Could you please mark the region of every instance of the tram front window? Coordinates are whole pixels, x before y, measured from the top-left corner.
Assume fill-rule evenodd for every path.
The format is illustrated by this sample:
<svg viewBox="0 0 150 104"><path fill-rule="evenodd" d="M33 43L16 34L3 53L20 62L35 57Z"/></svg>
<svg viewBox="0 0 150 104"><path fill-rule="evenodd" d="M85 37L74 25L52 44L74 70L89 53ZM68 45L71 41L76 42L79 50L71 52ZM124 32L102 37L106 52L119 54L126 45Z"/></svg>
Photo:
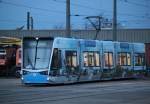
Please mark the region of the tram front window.
<svg viewBox="0 0 150 104"><path fill-rule="evenodd" d="M27 68L35 70L40 69L45 69L49 67L50 54L51 52L52 40L48 38L42 38L37 40L35 39L28 39L24 40L23 49L24 50L23 55L23 67L29 69Z"/></svg>

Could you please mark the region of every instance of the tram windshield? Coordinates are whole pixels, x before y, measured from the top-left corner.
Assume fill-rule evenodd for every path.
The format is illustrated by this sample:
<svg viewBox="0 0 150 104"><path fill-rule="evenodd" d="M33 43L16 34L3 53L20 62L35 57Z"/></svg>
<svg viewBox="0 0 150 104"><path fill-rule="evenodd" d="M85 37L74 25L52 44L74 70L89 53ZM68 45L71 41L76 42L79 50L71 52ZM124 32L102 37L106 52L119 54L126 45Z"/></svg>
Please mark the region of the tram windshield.
<svg viewBox="0 0 150 104"><path fill-rule="evenodd" d="M52 43L52 39L48 38L43 38L35 39L31 38L33 39L24 39L23 48L23 67L29 69L27 68L35 70L40 69L44 69L49 67L49 63L51 51Z"/></svg>

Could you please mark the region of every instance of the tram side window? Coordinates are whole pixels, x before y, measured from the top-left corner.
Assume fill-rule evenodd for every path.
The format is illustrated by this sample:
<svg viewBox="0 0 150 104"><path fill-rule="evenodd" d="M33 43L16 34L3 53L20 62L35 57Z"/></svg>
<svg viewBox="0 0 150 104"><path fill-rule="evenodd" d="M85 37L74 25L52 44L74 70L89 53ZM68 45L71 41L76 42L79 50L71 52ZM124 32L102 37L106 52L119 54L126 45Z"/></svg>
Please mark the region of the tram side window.
<svg viewBox="0 0 150 104"><path fill-rule="evenodd" d="M95 61L95 66L100 66L100 56L98 52L96 52L94 53Z"/></svg>
<svg viewBox="0 0 150 104"><path fill-rule="evenodd" d="M19 58L21 58L21 50L19 50Z"/></svg>
<svg viewBox="0 0 150 104"><path fill-rule="evenodd" d="M67 51L65 52L66 62L66 66L69 67L77 67L77 52L75 51Z"/></svg>
<svg viewBox="0 0 150 104"><path fill-rule="evenodd" d="M57 70L61 68L61 50L58 50L56 47L53 52L52 61L52 62L51 66L52 70Z"/></svg>
<svg viewBox="0 0 150 104"><path fill-rule="evenodd" d="M105 63L105 67L112 67L113 65L113 53L111 52L106 52L104 53Z"/></svg>
<svg viewBox="0 0 150 104"><path fill-rule="evenodd" d="M83 53L84 61L84 66L87 66L85 67L90 66L98 66L96 67L100 66L100 56L98 52L85 52Z"/></svg>
<svg viewBox="0 0 150 104"><path fill-rule="evenodd" d="M0 49L0 59L5 59L6 56L5 51Z"/></svg>
<svg viewBox="0 0 150 104"><path fill-rule="evenodd" d="M0 59L5 59L5 55L0 55Z"/></svg>
<svg viewBox="0 0 150 104"><path fill-rule="evenodd" d="M130 66L131 64L131 54L129 53L127 53L127 65Z"/></svg>
<svg viewBox="0 0 150 104"><path fill-rule="evenodd" d="M135 66L143 66L144 64L144 54L140 53L139 54L135 54Z"/></svg>
<svg viewBox="0 0 150 104"><path fill-rule="evenodd" d="M88 52L84 52L83 54L84 60L84 66L88 66Z"/></svg>
<svg viewBox="0 0 150 104"><path fill-rule="evenodd" d="M131 64L131 54L130 53L122 52L120 53L118 53L118 64L122 66L127 66L125 65L130 66Z"/></svg>

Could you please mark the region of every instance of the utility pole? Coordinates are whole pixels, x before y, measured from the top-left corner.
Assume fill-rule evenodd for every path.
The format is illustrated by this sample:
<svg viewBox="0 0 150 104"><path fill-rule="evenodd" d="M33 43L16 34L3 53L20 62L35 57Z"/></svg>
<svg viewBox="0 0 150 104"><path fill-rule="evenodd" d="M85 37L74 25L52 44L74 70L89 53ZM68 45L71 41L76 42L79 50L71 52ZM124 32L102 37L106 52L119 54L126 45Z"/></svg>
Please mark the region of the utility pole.
<svg viewBox="0 0 150 104"><path fill-rule="evenodd" d="M113 0L113 28L112 26L113 30L113 41L117 41L117 0ZM115 71L116 73L117 68L117 64L114 60ZM114 45L114 51L116 51L116 42ZM114 57L116 61L117 59L115 54L115 57Z"/></svg>
<svg viewBox="0 0 150 104"><path fill-rule="evenodd" d="M30 12L27 12L27 30L30 30Z"/></svg>
<svg viewBox="0 0 150 104"><path fill-rule="evenodd" d="M113 28L112 26L113 32L113 41L117 41L117 0L113 0Z"/></svg>
<svg viewBox="0 0 150 104"><path fill-rule="evenodd" d="M33 23L33 17L30 17L31 21L31 30L33 30L33 25L34 21Z"/></svg>
<svg viewBox="0 0 150 104"><path fill-rule="evenodd" d="M27 30L33 30L33 18L34 17L30 16L30 12L27 12Z"/></svg>
<svg viewBox="0 0 150 104"><path fill-rule="evenodd" d="M71 37L71 33L70 24L70 15L71 17L70 12L70 0L66 0L66 37L69 37L67 38Z"/></svg>

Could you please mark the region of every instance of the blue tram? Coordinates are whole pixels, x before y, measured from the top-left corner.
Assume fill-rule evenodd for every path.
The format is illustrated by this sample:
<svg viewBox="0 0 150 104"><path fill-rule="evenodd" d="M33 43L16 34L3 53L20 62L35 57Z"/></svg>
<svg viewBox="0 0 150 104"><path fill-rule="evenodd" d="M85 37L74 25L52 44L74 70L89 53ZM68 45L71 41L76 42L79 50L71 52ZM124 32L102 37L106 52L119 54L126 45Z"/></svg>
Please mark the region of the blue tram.
<svg viewBox="0 0 150 104"><path fill-rule="evenodd" d="M142 76L146 69L145 64L145 45L142 43L115 42L109 41L89 40L69 38L64 38L60 37L56 38L27 38L27 37L23 39L22 46L22 57L23 55L22 62L22 72L21 70L22 75L21 79L24 84L51 84L68 83L72 83L86 81L107 80L111 79L126 78L137 77Z"/></svg>

